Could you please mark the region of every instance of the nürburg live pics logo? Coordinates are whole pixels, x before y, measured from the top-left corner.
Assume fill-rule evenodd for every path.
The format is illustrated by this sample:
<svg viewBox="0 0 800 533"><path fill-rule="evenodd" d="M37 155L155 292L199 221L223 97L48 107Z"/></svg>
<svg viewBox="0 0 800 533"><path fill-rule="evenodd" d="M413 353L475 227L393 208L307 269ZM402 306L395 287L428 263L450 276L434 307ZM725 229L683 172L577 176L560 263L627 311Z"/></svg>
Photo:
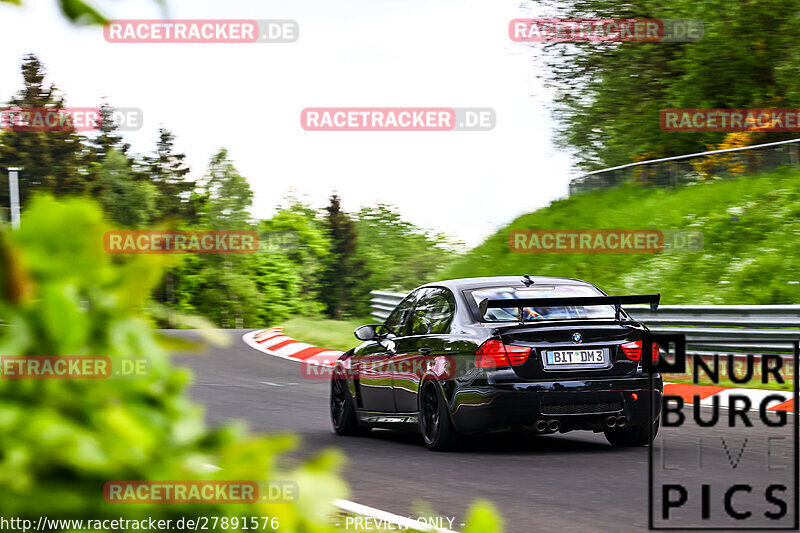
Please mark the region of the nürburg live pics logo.
<svg viewBox="0 0 800 533"><path fill-rule="evenodd" d="M800 524L798 509L798 341L782 339L737 342L735 347L719 346L719 339L688 339L682 334L656 334L647 332L643 342L644 351L651 352L653 342L659 345L659 354L654 361L651 353L642 353L643 369L649 376L651 392L659 372L666 382L679 382L666 389L662 402L651 401L651 431L659 431L649 450L649 529L654 530L796 530ZM693 385L681 386L690 380Z"/></svg>

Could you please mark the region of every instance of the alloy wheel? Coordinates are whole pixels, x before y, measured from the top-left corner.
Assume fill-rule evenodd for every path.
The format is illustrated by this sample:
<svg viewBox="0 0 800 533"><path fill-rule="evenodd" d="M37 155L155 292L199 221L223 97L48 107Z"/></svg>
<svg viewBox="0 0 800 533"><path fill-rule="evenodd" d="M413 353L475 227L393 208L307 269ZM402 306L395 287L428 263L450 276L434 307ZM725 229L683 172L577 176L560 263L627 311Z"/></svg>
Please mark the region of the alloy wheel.
<svg viewBox="0 0 800 533"><path fill-rule="evenodd" d="M423 388L421 400L421 417L423 429L423 436L427 442L432 442L436 439L439 429L439 399L434 382L427 382Z"/></svg>
<svg viewBox="0 0 800 533"><path fill-rule="evenodd" d="M346 396L345 385L341 375L335 373L332 378L333 380L331 398L331 417L336 428L341 427L344 419Z"/></svg>

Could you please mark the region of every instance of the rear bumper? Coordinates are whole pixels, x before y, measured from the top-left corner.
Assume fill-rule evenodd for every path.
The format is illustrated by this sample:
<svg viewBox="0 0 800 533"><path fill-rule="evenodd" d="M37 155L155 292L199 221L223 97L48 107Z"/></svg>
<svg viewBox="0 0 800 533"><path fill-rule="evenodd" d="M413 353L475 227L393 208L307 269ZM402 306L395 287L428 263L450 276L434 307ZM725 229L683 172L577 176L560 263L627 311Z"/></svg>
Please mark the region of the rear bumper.
<svg viewBox="0 0 800 533"><path fill-rule="evenodd" d="M611 414L628 416L631 425L645 425L650 418L649 379L642 375L630 378L588 380L582 381L520 382L498 382L459 387L446 391L454 425L460 433L471 433L518 427L532 426L538 419L558 419L564 429L602 429L605 418ZM653 388L654 412L660 414L663 389L662 378L654 378Z"/></svg>

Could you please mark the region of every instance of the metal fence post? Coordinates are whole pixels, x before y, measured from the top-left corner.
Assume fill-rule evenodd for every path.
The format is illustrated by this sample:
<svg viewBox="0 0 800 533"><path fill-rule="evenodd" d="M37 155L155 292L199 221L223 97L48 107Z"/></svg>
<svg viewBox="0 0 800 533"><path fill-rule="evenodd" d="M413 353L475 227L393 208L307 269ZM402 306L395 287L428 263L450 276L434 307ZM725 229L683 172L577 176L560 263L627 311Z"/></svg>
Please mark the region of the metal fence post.
<svg viewBox="0 0 800 533"><path fill-rule="evenodd" d="M18 228L20 224L20 211L19 196L18 173L23 167L8 167L9 177L10 212L10 215L12 228Z"/></svg>

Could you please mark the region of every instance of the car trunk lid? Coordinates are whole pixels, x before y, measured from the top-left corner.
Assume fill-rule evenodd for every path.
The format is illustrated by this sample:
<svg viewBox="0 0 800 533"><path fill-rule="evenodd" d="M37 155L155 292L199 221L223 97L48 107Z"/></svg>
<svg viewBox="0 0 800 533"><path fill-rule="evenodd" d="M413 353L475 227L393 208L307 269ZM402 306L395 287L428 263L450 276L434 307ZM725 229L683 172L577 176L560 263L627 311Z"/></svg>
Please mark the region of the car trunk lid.
<svg viewBox="0 0 800 533"><path fill-rule="evenodd" d="M622 344L640 339L644 328L638 323L609 321L588 323L584 320L566 321L554 324L519 325L497 328L496 332L504 345L530 348L531 351L526 360L520 364L512 365L513 370L520 378L534 380L544 380L573 378L578 379L598 377L621 377L635 373L639 362L628 359L620 348Z"/></svg>

